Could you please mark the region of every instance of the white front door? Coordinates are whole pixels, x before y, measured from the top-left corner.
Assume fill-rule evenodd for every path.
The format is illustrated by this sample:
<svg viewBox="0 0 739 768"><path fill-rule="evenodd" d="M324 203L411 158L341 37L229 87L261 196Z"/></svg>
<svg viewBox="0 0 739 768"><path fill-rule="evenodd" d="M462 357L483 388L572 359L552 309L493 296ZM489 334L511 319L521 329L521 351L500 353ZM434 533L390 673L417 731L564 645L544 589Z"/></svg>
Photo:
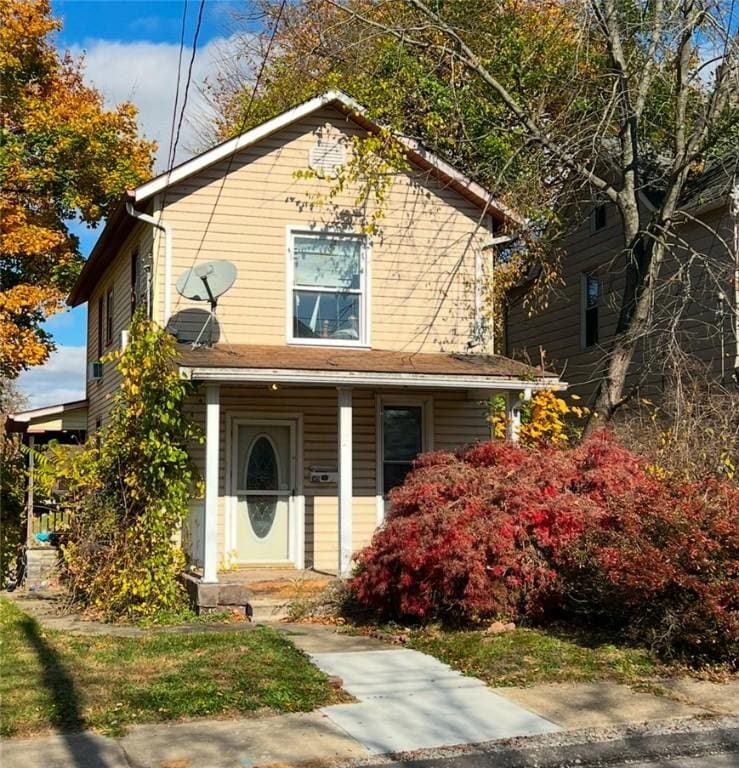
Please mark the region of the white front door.
<svg viewBox="0 0 739 768"><path fill-rule="evenodd" d="M239 563L283 563L290 560L295 480L295 429L291 422L253 422L235 424L235 464L233 468L235 507L233 526L235 558Z"/></svg>

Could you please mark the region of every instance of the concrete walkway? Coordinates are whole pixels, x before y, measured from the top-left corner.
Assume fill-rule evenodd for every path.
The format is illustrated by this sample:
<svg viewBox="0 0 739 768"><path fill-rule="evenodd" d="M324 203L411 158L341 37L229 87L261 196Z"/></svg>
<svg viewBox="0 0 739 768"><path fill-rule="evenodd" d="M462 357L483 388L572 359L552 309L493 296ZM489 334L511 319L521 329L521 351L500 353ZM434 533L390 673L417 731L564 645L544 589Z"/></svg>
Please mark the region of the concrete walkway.
<svg viewBox="0 0 739 768"><path fill-rule="evenodd" d="M334 723L374 754L408 751L480 742L560 731L559 726L494 693L479 680L462 675L436 659L414 650L390 647L374 639L333 633L307 625L295 625L284 628L291 641L307 652L315 664L327 674L340 677L345 690L357 699L357 703L334 705L321 710Z"/></svg>

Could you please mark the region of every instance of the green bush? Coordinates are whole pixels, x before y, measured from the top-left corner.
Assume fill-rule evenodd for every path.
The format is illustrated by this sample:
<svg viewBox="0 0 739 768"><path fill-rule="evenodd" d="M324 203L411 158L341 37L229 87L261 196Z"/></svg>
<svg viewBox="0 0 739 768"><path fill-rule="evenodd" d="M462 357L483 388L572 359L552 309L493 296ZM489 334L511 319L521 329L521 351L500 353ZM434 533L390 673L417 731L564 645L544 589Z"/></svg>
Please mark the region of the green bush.
<svg viewBox="0 0 739 768"><path fill-rule="evenodd" d="M13 581L17 578L18 561L24 537L25 507L24 503L26 474L24 457L21 450L20 436L3 432L0 437L0 587L5 587L9 581Z"/></svg>
<svg viewBox="0 0 739 768"><path fill-rule="evenodd" d="M189 443L203 440L199 429L184 416L183 405L191 385L180 380L175 364L176 350L174 339L157 325L138 313L131 324L128 347L114 356L123 379L113 405L109 423L90 439L83 451L58 470L69 489L70 527L65 545L63 574L75 599L111 618L140 618L181 607L185 595L177 577L184 564L184 555L176 540L188 511L189 500L201 491L201 482L187 451Z"/></svg>

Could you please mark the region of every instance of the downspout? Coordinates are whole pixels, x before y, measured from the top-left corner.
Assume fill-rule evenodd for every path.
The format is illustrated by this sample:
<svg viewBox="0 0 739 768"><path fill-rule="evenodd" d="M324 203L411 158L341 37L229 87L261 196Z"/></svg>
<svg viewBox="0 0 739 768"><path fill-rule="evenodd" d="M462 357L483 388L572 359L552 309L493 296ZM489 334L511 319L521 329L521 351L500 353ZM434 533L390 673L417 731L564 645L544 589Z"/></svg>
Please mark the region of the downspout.
<svg viewBox="0 0 739 768"><path fill-rule="evenodd" d="M136 210L133 205L133 201L129 200L126 203L126 211L132 217L151 225L164 233L165 245L164 286L164 307L163 328L167 327L171 314L171 301L170 288L172 281L172 230L170 226L146 213Z"/></svg>
<svg viewBox="0 0 739 768"><path fill-rule="evenodd" d="M739 183L735 183L730 196L730 207L733 220L734 272L734 299L733 304L734 326L734 343L735 347L734 362L734 379L739 386Z"/></svg>
<svg viewBox="0 0 739 768"><path fill-rule="evenodd" d="M513 237L504 235L493 238L475 251L475 280L474 313L475 344L484 343L483 332L484 325L482 315L481 284L482 280L481 251L491 251L491 287L490 294L494 303L495 292L495 251L498 246L507 244L513 241ZM495 355L495 307L493 302L491 309L493 327L490 336L490 353Z"/></svg>

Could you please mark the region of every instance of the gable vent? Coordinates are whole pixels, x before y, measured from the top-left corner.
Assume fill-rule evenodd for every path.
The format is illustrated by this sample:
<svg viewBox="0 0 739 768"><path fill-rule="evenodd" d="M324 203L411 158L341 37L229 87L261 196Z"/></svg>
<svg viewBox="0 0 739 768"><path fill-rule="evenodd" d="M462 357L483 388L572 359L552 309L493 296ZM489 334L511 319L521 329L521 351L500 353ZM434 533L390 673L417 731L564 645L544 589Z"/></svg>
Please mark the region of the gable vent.
<svg viewBox="0 0 739 768"><path fill-rule="evenodd" d="M346 148L340 140L333 138L319 137L309 151L309 167L319 175L332 176L336 175L340 166L344 165L346 161Z"/></svg>

